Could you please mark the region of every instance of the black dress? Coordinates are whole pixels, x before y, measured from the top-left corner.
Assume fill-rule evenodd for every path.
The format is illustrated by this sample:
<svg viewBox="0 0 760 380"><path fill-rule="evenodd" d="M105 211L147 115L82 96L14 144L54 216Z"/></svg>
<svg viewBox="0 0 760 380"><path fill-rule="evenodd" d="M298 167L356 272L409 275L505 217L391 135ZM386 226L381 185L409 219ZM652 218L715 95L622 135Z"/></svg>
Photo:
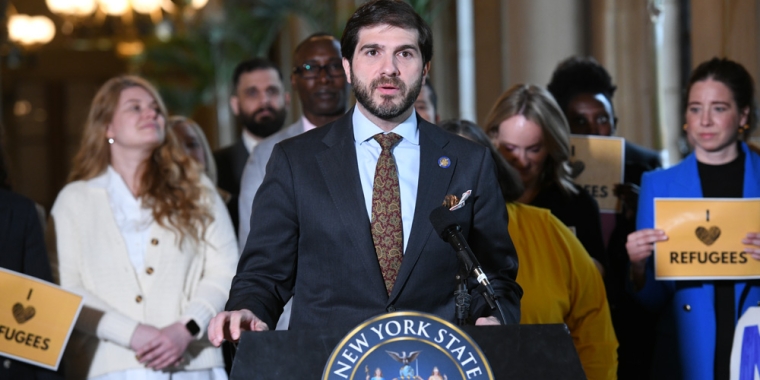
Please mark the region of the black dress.
<svg viewBox="0 0 760 380"><path fill-rule="evenodd" d="M636 301L626 289L626 282L628 277L629 259L626 247L627 235L636 231L635 214L630 218L626 216L630 211L625 209L615 217L615 226L608 243L607 252L610 266L605 281L612 320L619 343L618 356L618 380L636 380L649 378L651 374L652 361L655 348L654 344L657 319L657 314L645 309ZM624 183L640 186L643 173L661 168L660 159L656 152L636 145L625 140L625 160ZM633 204L633 213L635 213L637 204Z"/></svg>
<svg viewBox="0 0 760 380"><path fill-rule="evenodd" d="M714 374L714 380L728 380L730 376L730 357L733 341L736 316L735 308L734 281L730 280L714 281L716 325L716 340ZM743 150L739 145L738 150L739 154L735 159L728 163L720 165L708 165L697 161L703 197L708 198L743 198L745 156Z"/></svg>
<svg viewBox="0 0 760 380"><path fill-rule="evenodd" d="M603 240L598 205L595 199L582 188L574 184L577 194L568 194L562 191L556 183L543 188L529 205L549 209L551 213L572 230L592 258L596 259L606 270L608 262Z"/></svg>

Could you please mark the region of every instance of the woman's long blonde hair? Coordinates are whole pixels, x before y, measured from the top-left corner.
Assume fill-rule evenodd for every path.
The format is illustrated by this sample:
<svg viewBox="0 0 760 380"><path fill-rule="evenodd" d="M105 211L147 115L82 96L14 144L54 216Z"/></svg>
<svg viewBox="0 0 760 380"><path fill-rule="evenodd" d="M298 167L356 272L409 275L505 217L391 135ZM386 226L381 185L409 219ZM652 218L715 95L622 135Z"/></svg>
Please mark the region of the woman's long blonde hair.
<svg viewBox="0 0 760 380"><path fill-rule="evenodd" d="M208 195L201 184L201 171L198 165L190 158L184 152L170 128L166 128L166 138L143 164L144 168L141 176L138 197L142 198L145 206L151 208L154 219L162 226L173 229L181 240L188 236L197 241L202 240L207 226L214 220L209 207L203 205L203 198ZM111 160L110 148L107 142L106 131L113 118L122 91L132 87L140 87L147 91L155 100L159 107L158 112L166 120L168 115L164 103L155 88L147 81L137 76L125 75L110 79L100 88L93 100L84 129L80 148L73 160L73 168L68 181L87 180L102 174L107 168Z"/></svg>
<svg viewBox="0 0 760 380"><path fill-rule="evenodd" d="M548 91L538 86L527 84L518 84L509 89L497 100L486 119L484 130L496 145L495 139L498 134L501 123L513 116L520 115L540 126L543 132L545 147L548 153L540 179L540 185L545 186L556 183L561 190L568 195L578 193L572 182L572 169L569 163L570 149L569 135L570 131L565 116L552 96Z"/></svg>

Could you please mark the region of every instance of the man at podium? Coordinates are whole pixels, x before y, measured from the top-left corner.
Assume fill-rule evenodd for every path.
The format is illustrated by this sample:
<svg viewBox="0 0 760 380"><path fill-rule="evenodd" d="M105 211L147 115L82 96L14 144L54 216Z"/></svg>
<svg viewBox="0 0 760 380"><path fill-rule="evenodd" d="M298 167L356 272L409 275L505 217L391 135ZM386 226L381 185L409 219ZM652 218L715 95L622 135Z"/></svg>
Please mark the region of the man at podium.
<svg viewBox="0 0 760 380"><path fill-rule="evenodd" d="M335 122L279 143L273 151L252 208L251 230L241 257L225 311L212 318L207 336L217 346L225 339L238 341L241 330L264 331L275 325L287 300L294 295L290 329L337 329L346 330L371 317L386 312L409 310L428 312L454 323L456 278L460 265L454 250L435 233L428 217L450 194L461 198L452 213L493 287L505 316L503 320L488 308L481 297L474 297L470 318L478 324L519 323L521 290L515 281L518 261L507 231L507 215L496 178L494 163L487 148L446 132L418 117L412 106L429 71L433 45L431 29L407 3L399 0L375 0L362 5L348 21L341 40L343 66L358 102L355 107Z"/></svg>

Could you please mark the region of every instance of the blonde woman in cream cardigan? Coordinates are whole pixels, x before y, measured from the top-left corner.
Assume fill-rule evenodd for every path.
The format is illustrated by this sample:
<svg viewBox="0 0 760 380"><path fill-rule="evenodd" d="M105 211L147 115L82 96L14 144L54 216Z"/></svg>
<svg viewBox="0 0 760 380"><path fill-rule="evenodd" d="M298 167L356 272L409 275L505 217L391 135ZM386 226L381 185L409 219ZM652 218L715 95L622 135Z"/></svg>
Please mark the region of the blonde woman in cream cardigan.
<svg viewBox="0 0 760 380"><path fill-rule="evenodd" d="M75 158L69 184L60 192L51 212L51 235L48 240L51 251L54 276L63 287L83 295L85 304L67 349L67 379L93 378L101 380L148 379L226 379L222 354L205 339L205 329L212 316L223 310L237 261L236 240L228 214L212 183L182 150L172 133L166 130L166 110L156 90L140 77L122 76L111 79L103 85L94 98L84 131L81 148Z"/></svg>

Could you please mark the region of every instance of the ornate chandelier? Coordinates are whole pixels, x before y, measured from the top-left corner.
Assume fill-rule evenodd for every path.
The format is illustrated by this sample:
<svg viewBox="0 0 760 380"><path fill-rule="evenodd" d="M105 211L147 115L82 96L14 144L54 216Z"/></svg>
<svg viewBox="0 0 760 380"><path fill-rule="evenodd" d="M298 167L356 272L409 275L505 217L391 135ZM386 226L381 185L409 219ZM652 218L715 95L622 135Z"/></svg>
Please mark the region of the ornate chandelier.
<svg viewBox="0 0 760 380"><path fill-rule="evenodd" d="M117 28L118 32L113 39L116 43L116 52L122 56L129 56L140 54L143 49L143 44L138 35L137 28L135 27L136 17L154 25L163 24L166 15L182 14L186 11L195 11L205 7L209 0L45 0L47 5L51 12L61 17L64 21L60 31L65 35L71 35L77 26L94 29L101 29L109 16L120 18L122 26ZM150 21L145 17L149 15Z"/></svg>
<svg viewBox="0 0 760 380"><path fill-rule="evenodd" d="M175 3L171 0L46 0L47 7L54 13L64 17L87 17L93 15L99 10L108 15L113 16L122 16L133 10L138 13L147 14L152 14L163 10L170 13L174 12L176 8ZM202 9L208 2L208 0L185 0L193 9Z"/></svg>

